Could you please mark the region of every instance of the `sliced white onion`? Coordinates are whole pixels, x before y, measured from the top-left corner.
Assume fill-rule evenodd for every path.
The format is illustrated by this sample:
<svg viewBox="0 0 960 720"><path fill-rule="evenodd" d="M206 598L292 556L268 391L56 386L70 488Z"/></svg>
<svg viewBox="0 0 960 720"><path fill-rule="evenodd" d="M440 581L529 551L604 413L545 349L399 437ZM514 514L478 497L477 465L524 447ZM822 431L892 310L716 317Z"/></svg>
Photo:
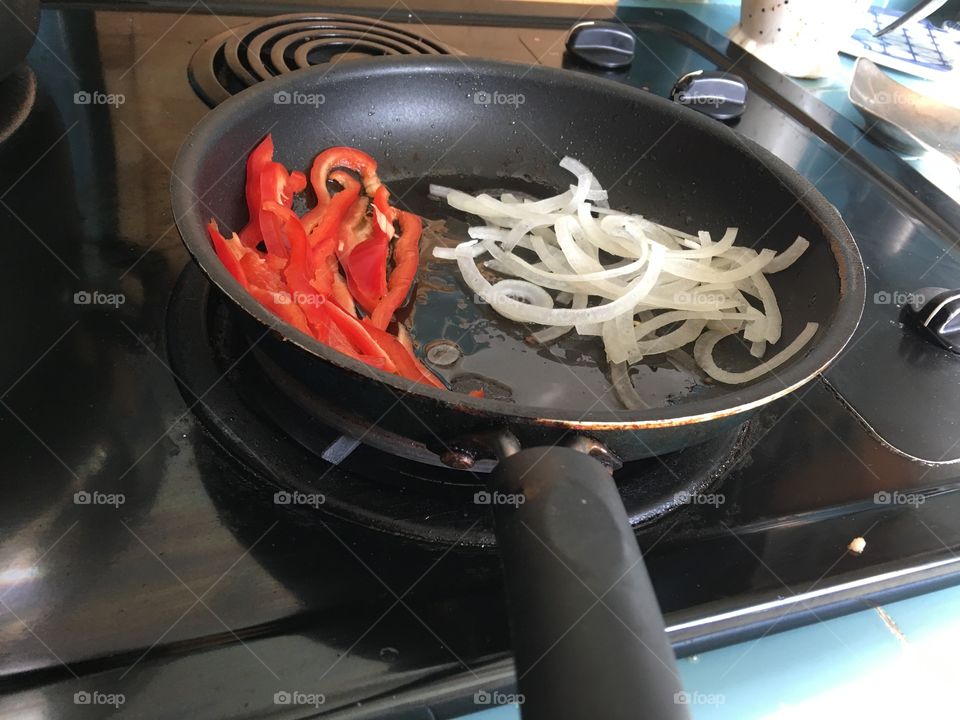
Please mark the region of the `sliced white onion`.
<svg viewBox="0 0 960 720"><path fill-rule="evenodd" d="M455 260L466 285L500 314L512 320L546 326L531 335L539 343L551 342L575 329L581 336L601 336L622 402L629 407L644 407L627 375L629 366L647 355L683 352L679 349L694 341L694 358L684 355L689 363L695 361L711 377L725 383L746 383L770 372L801 350L817 331L812 323L788 346L747 372L730 372L718 367L712 357L713 348L722 338L739 333L750 355L760 360L781 337L782 319L776 296L765 275L790 267L810 245L802 236L781 253L735 245L739 229L729 227L718 241L705 231L692 234L653 222L643 216L609 210L606 192L586 165L566 156L559 165L576 176L576 183L553 197L537 200L504 193L498 199L489 194L475 195L433 184L429 192L455 208L480 217L487 224L469 228L471 240L453 248L434 248L434 257ZM509 278L490 284L476 263ZM556 307L548 289L555 291L557 303L570 307ZM755 298L762 310L750 303Z"/></svg>
<svg viewBox="0 0 960 720"><path fill-rule="evenodd" d="M712 331L704 333L695 343L694 352L694 357L700 367L711 377L720 382L731 384L740 384L754 380L774 370L799 352L813 337L817 333L818 323L809 322L798 336L784 349L755 367L743 372L733 372L722 369L715 362L712 355L715 345L722 339L731 334L720 331Z"/></svg>
<svg viewBox="0 0 960 720"><path fill-rule="evenodd" d="M810 244L804 237L798 236L792 244L785 250L780 253L765 267L764 272L771 273L779 272L785 269L794 263L806 250Z"/></svg>
<svg viewBox="0 0 960 720"><path fill-rule="evenodd" d="M629 369L626 363L611 363L611 378L614 389L618 397L626 408L635 410L646 409L649 407L642 399L637 392L629 376Z"/></svg>
<svg viewBox="0 0 960 720"><path fill-rule="evenodd" d="M546 344L570 332L575 327L572 325L559 325L557 326L549 327L532 334L533 339L541 344ZM585 294L578 294L571 297L571 306L575 309L581 309L586 308L588 304L589 296ZM558 296L558 301L560 301L560 295L565 294L561 292Z"/></svg>
<svg viewBox="0 0 960 720"><path fill-rule="evenodd" d="M453 247L438 247L433 248L433 256L438 259L456 260L456 252L459 246ZM480 244L471 243L467 246L470 247L472 255L476 257L485 253L485 249ZM460 243L463 245L466 243Z"/></svg>
<svg viewBox="0 0 960 720"><path fill-rule="evenodd" d="M574 325L581 322L604 322L612 319L622 312L631 311L642 298L646 296L658 279L663 260L663 251L653 251L643 275L632 283L621 297L606 304L582 309L546 308L529 305L500 295L482 275L473 260L470 248L460 245L457 249L458 266L468 287L506 317L519 321L547 325Z"/></svg>
<svg viewBox="0 0 960 720"><path fill-rule="evenodd" d="M514 279L504 279L491 286L494 292L499 294L506 298L530 305L542 308L552 308L554 303L553 298L540 286L526 281Z"/></svg>

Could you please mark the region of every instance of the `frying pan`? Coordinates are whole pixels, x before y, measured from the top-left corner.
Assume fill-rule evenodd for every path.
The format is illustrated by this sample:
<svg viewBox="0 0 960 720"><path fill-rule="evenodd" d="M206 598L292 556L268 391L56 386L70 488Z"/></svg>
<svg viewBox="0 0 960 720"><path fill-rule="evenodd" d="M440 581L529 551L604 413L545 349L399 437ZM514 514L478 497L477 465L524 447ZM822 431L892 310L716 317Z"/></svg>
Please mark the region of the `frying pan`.
<svg viewBox="0 0 960 720"><path fill-rule="evenodd" d="M372 428L371 441L385 434L409 441L393 449L476 471L497 463L488 480L504 573L523 714L525 718L686 717L676 667L649 578L607 465L680 449L741 424L752 410L810 381L832 361L855 330L864 304L864 271L854 241L836 211L809 183L772 155L713 120L642 91L572 72L454 57L375 59L298 71L248 89L211 111L186 140L174 165L173 208L184 243L213 283L241 309L257 351L293 370L338 410L327 419L345 429ZM464 356L453 368L433 367L454 389L484 386L486 398L422 387L347 358L279 321L252 299L221 265L203 228L211 215L231 231L245 224L243 159L265 134L272 133L280 162L305 171L316 152L331 145L354 145L374 155L397 203L427 218L424 246L442 237L462 240L469 220L426 196L429 182L477 191L507 189L541 195L567 187L571 177L556 165L565 154L585 162L609 191L611 204L688 231L740 228L739 240L780 251L802 234L812 245L798 263L770 279L782 307L784 344L812 320L821 326L804 351L764 378L743 386L719 386L680 364L642 366L632 381L649 408L628 411L617 403L598 341L570 337L547 349L523 342L530 329L503 319L469 295L451 264L424 258L407 321L421 348L439 339L455 340ZM732 338L717 347L718 363L736 370L757 362Z"/></svg>

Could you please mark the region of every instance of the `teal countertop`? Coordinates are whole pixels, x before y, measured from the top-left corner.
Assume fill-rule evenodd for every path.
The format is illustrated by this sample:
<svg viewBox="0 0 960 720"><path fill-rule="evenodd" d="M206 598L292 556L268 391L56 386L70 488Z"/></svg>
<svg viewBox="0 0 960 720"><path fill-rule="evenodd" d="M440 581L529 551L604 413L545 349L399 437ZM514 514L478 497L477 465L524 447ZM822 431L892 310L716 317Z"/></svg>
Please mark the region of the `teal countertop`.
<svg viewBox="0 0 960 720"><path fill-rule="evenodd" d="M679 670L694 720L724 720L846 718L920 718L927 720L960 716L953 690L960 667L956 649L960 646L960 586L878 607L790 631L770 634L757 640L730 646L679 661ZM461 720L519 720L517 705L487 709L467 716Z"/></svg>
<svg viewBox="0 0 960 720"><path fill-rule="evenodd" d="M837 718L937 718L960 717L960 708L950 689L960 675L960 586L866 610L794 630L785 631L680 660L679 669L694 720L725 720ZM854 61L842 56L837 76L828 79L795 81L863 129L863 119L846 98ZM739 4L625 0L620 6L681 8L723 34L739 20ZM923 157L905 160L960 202L960 174L954 164L936 152ZM461 720L519 720L519 707L512 705L487 709L465 716ZM936 94L937 84L889 71L896 80L922 92Z"/></svg>

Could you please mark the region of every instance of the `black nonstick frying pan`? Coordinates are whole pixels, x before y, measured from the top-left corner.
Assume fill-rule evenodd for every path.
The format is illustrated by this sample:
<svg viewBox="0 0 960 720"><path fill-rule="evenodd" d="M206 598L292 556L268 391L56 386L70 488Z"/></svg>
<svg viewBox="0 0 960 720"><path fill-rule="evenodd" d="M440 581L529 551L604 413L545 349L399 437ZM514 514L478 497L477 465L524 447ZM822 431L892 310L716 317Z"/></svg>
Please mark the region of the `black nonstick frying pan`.
<svg viewBox="0 0 960 720"><path fill-rule="evenodd" d="M808 382L827 366L851 338L864 304L863 268L854 241L836 211L810 184L773 156L715 121L648 93L572 72L452 57L372 60L295 72L245 91L212 111L186 140L174 166L173 207L185 244L211 280L245 312L257 350L293 369L338 410L327 421L349 418L343 429L376 427L404 439L410 454L459 467L484 468L497 461L488 483L493 491L524 496L523 504L493 504L498 544L504 567L518 677L525 718L585 718L684 717L686 708L674 698L680 687L658 606L614 482L604 465L677 450L742 423L750 411ZM568 154L586 163L610 192L611 204L685 230L740 228L739 241L782 251L800 234L812 245L796 265L770 278L782 306L784 345L812 320L821 326L806 350L764 378L742 387L707 382L693 369L654 363L638 369L632 381L650 408L625 411L616 399L598 341L570 339L542 349L523 342L530 329L500 318L466 291L452 264L424 259L409 322L420 347L439 340L456 341L463 358L453 367L433 367L455 390L484 387L486 398L425 388L351 360L278 321L243 290L217 259L203 227L211 215L232 231L245 223L243 160L266 133L272 133L280 162L305 171L316 152L333 145L355 145L373 155L397 202L427 218L426 246L439 236L462 240L469 220L426 196L429 182L477 191L511 189L551 195L571 183L557 161ZM737 370L756 362L733 338L716 349L720 364Z"/></svg>

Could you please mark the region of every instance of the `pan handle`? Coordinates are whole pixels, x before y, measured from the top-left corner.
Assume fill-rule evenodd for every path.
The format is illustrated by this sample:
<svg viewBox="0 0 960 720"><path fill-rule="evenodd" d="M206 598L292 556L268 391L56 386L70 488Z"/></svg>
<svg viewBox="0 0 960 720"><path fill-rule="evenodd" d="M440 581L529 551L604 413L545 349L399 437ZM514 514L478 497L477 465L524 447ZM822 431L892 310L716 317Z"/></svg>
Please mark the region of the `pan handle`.
<svg viewBox="0 0 960 720"><path fill-rule="evenodd" d="M566 447L537 447L520 451L501 460L493 474L490 488L498 543L504 571L519 692L524 696L521 709L524 720L588 719L689 718L673 653L666 637L662 615L617 488L607 469L590 456Z"/></svg>

